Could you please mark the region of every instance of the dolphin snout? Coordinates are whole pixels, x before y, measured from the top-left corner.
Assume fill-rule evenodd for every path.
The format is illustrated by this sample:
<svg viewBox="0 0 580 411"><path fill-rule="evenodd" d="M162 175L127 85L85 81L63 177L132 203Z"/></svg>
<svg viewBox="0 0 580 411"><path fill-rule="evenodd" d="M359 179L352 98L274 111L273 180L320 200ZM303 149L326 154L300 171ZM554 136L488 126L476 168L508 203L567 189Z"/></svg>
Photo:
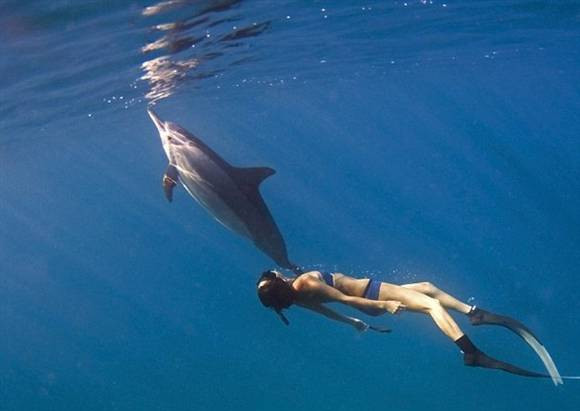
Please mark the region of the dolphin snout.
<svg viewBox="0 0 580 411"><path fill-rule="evenodd" d="M148 108L147 111L150 117L156 126L160 134L161 133L165 131L165 124L151 108Z"/></svg>

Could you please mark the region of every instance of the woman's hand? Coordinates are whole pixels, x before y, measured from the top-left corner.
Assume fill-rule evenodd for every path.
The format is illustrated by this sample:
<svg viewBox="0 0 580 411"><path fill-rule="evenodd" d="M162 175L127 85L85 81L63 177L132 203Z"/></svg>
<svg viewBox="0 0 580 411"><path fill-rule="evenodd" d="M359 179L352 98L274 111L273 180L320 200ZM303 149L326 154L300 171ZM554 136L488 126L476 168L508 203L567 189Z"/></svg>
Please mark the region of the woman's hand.
<svg viewBox="0 0 580 411"><path fill-rule="evenodd" d="M384 301L384 305L386 310L391 314L397 314L401 311L405 309L405 306L399 301Z"/></svg>
<svg viewBox="0 0 580 411"><path fill-rule="evenodd" d="M390 333L391 331L389 328L380 326L372 326L359 319L353 318L353 324L357 330L357 331L362 332L360 333L365 332L370 329L371 330L381 333Z"/></svg>
<svg viewBox="0 0 580 411"><path fill-rule="evenodd" d="M358 331L362 333L363 332L367 331L369 328L369 324L368 324L361 320L356 318L353 318L353 325L357 330Z"/></svg>

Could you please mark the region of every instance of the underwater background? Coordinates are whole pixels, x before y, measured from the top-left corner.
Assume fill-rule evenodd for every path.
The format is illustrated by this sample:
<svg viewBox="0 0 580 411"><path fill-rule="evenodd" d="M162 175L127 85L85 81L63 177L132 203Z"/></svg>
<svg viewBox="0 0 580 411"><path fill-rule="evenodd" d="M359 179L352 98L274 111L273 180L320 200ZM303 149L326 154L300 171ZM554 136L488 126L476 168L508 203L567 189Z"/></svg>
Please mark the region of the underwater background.
<svg viewBox="0 0 580 411"><path fill-rule="evenodd" d="M292 324L287 328L256 299L255 284L258 274L274 264L250 243L216 223L180 186L169 204L160 185L167 162L157 132L145 109L151 103L163 119L178 122L236 166L270 166L278 171L262 185L261 191L285 238L291 260L309 269L326 269L398 283L430 281L462 299L527 323L547 347L563 375L580 374L580 298L580 1L274 1L127 1L1 0L0 11L0 411L67 410L549 410L579 410L580 380L554 387L549 380L527 379L495 371L464 367L456 346L440 333L428 317L410 313L371 319L394 330L390 335L362 333L294 307L286 313ZM465 317L454 316L483 352L534 370L544 370L536 355L518 338L501 327L471 327Z"/></svg>

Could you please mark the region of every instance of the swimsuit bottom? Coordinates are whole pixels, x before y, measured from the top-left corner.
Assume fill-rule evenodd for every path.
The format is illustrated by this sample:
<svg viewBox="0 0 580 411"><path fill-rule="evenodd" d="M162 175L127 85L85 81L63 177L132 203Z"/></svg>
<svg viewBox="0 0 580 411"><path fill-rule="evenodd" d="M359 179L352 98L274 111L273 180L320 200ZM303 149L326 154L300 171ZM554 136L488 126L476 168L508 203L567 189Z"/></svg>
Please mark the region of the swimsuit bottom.
<svg viewBox="0 0 580 411"><path fill-rule="evenodd" d="M363 298L374 300L379 300L379 295L380 291L381 281L375 280L370 278L368 283L363 294ZM334 288L334 279L333 274L325 271L320 271L323 279L326 284Z"/></svg>
<svg viewBox="0 0 580 411"><path fill-rule="evenodd" d="M376 280L372 279L369 279L367 286L363 295L364 298L372 300L379 300L379 296L381 284L381 281Z"/></svg>

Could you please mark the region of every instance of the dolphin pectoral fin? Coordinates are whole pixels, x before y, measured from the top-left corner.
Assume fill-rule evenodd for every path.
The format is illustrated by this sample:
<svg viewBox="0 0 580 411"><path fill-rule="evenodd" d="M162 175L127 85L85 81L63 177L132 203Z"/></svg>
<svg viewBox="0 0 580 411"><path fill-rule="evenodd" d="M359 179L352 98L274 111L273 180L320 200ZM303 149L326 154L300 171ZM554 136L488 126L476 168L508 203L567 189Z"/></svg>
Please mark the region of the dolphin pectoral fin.
<svg viewBox="0 0 580 411"><path fill-rule="evenodd" d="M164 192L166 197L169 202L172 202L173 194L173 189L176 184L177 183L166 175L164 175L163 180L163 186Z"/></svg>
<svg viewBox="0 0 580 411"><path fill-rule="evenodd" d="M165 195L169 202L171 202L173 198L173 189L176 185L179 180L178 172L176 168L170 164L167 168L162 181L164 191Z"/></svg>
<svg viewBox="0 0 580 411"><path fill-rule="evenodd" d="M234 169L235 177L239 184L258 187L260 183L268 177L276 173L274 169L267 167L259 167L241 168L235 167Z"/></svg>

